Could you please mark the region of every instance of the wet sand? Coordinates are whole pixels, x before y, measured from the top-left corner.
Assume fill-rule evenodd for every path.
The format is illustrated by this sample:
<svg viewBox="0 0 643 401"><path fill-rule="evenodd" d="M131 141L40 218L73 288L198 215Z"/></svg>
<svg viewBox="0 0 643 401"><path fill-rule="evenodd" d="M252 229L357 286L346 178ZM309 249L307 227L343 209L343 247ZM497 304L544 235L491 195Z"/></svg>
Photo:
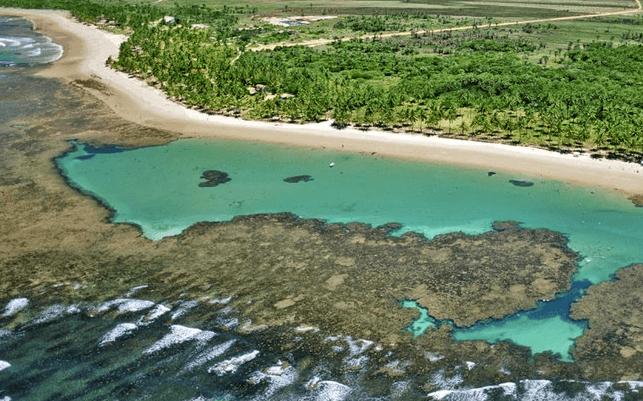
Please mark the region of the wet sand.
<svg viewBox="0 0 643 401"><path fill-rule="evenodd" d="M340 130L332 128L329 122L307 125L250 121L230 117L210 115L189 109L168 99L165 94L124 73L114 71L104 65L108 56L117 57L120 43L126 40L125 36L108 33L95 27L72 21L65 12L41 10L1 9L2 14L21 15L34 21L37 29L49 35L66 50L63 58L41 73L42 76L61 78L68 81L85 82L81 85L126 120L149 127L174 131L185 137L213 137L279 143L307 147L319 147L354 152L375 153L389 157L413 159L501 170L560 180L582 185L595 186L616 190L629 196L643 195L643 165L603 159L591 159L588 154L576 157L534 148L433 137L420 135L360 130L351 128Z"/></svg>

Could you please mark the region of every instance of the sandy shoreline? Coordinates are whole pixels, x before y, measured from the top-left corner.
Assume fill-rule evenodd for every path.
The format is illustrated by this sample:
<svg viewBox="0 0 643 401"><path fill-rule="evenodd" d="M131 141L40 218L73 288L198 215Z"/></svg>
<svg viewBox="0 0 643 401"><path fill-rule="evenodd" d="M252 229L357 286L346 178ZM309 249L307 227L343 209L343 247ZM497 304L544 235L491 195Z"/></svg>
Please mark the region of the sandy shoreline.
<svg viewBox="0 0 643 401"><path fill-rule="evenodd" d="M124 36L107 33L95 27L73 22L65 12L45 10L0 9L0 15L17 15L32 19L38 28L64 47L64 56L39 74L59 78L69 82L78 79L93 79L102 83L107 90L88 90L124 119L147 126L180 132L183 137L214 137L279 143L307 147L334 149L354 152L375 153L385 156L461 165L512 172L525 176L552 178L588 186L598 186L631 195L643 195L643 165L610 160L596 160L584 155L578 157L532 148L415 135L351 129L337 130L331 127L329 122L303 125L249 121L223 116L213 116L191 110L171 101L161 92L126 74L108 69L104 63L109 56L117 57L120 43L125 40Z"/></svg>

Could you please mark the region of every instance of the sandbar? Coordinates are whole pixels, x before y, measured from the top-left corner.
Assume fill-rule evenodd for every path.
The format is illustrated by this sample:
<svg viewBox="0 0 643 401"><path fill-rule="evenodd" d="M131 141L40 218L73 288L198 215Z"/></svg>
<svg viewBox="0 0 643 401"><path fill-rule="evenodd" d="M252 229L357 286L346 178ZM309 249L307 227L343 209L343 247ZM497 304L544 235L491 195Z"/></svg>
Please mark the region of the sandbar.
<svg viewBox="0 0 643 401"><path fill-rule="evenodd" d="M459 165L511 172L521 177L540 177L564 181L579 185L615 190L629 196L641 196L643 192L643 164L593 158L586 154L576 155L558 153L537 148L443 138L418 134L396 133L373 130L365 131L353 128L339 130L332 127L330 121L307 124L293 124L277 122L250 121L234 117L211 115L187 108L169 99L163 92L128 74L110 69L104 64L108 57L117 58L120 44L126 40L126 36L109 33L94 26L74 21L68 13L63 11L0 8L0 14L22 16L33 21L37 30L42 31L64 47L64 56L38 75L61 79L68 82L76 80L93 80L100 83L97 88L85 88L121 117L131 122L154 128L169 130L179 133L183 137L211 137L275 143L304 147L321 148Z"/></svg>

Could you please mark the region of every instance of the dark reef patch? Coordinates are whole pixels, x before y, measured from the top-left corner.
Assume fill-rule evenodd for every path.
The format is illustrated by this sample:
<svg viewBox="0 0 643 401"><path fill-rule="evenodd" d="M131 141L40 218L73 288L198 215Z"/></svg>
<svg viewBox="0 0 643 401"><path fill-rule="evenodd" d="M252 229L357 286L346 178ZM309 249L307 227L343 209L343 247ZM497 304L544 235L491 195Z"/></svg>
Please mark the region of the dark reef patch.
<svg viewBox="0 0 643 401"><path fill-rule="evenodd" d="M198 184L199 187L215 187L221 184L231 181L227 173L221 171L215 170L208 170L203 172L200 178L207 180Z"/></svg>
<svg viewBox="0 0 643 401"><path fill-rule="evenodd" d="M124 151L123 147L110 145L97 146L93 146L89 144L83 144L83 150L91 155L100 154L111 154L120 153Z"/></svg>
<svg viewBox="0 0 643 401"><path fill-rule="evenodd" d="M566 247L567 239L562 235L546 230L523 229L514 223L503 223L504 230L472 236L459 233L445 234L429 240L415 233L407 233L399 237L388 235L400 225L392 224L375 228L361 223L327 224L319 220L300 219L291 214L239 216L226 223L197 223L175 238L182 245L175 250L184 256L180 265L167 270L177 277L172 283L179 288L202 286L215 279L220 289L229 294L246 294L237 306L250 302L244 313L257 323L293 320L299 324L315 324L330 332L345 332L374 339L399 338L398 331L409 324L408 312L400 313L398 303L400 299L415 299L437 319L451 319L459 326L467 326L484 319L504 317L516 311L533 308L540 299L552 299L554 294L568 290L578 255ZM164 264L177 257L166 254ZM198 260L189 255L200 255Z"/></svg>
<svg viewBox="0 0 643 401"><path fill-rule="evenodd" d="M306 182L312 181L314 180L312 176L308 175L298 175L300 176L295 176L286 178L282 181L289 183L293 183Z"/></svg>
<svg viewBox="0 0 643 401"><path fill-rule="evenodd" d="M530 187L534 185L534 183L530 181L522 180L509 180L510 183L515 186L520 187Z"/></svg>
<svg viewBox="0 0 643 401"><path fill-rule="evenodd" d="M636 195L632 196L629 198L636 207L643 207L643 194L638 194L640 195Z"/></svg>
<svg viewBox="0 0 643 401"><path fill-rule="evenodd" d="M621 374L622 380L640 380L643 357L641 322L643 322L643 291L640 284L643 277L643 264L636 264L618 271L614 280L605 282L589 288L583 297L579 298L572 306L570 316L574 319L588 319L589 328L582 337L576 340L574 353L576 359L588 363L595 362L596 374L600 374L606 377L616 377Z"/></svg>

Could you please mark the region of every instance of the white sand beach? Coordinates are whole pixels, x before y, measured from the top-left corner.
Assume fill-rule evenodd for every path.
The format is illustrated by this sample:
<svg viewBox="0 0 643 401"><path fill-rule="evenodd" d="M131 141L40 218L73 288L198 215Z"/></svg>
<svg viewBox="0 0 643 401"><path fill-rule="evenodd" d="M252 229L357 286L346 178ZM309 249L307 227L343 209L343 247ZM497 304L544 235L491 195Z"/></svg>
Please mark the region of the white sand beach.
<svg viewBox="0 0 643 401"><path fill-rule="evenodd" d="M105 60L110 56L117 57L120 43L126 40L125 36L112 34L91 26L72 21L66 12L42 10L0 9L0 14L18 15L31 19L38 30L48 35L65 48L63 57L41 72L41 75L60 78L69 82L76 79L94 79L106 86L107 90L91 92L124 119L147 126L179 132L184 137L215 137L276 143L307 147L324 148L411 159L470 166L511 172L529 177L545 177L588 186L596 186L616 190L630 196L643 194L643 165L603 159L593 159L586 155L561 154L534 148L432 137L416 134L406 134L376 131L363 131L351 128L340 130L331 127L330 122L306 125L252 121L230 117L210 115L189 109L168 99L164 93L127 74L115 71L105 66Z"/></svg>

